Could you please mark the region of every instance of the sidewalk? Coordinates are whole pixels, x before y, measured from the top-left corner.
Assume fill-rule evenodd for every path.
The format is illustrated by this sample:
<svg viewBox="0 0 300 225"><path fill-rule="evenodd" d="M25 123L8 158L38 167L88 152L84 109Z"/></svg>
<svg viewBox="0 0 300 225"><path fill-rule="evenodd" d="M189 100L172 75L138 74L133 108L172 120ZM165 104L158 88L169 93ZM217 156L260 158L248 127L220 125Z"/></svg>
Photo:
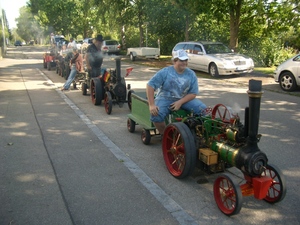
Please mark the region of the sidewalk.
<svg viewBox="0 0 300 225"><path fill-rule="evenodd" d="M92 131L63 99L58 91L35 69L23 60L3 59L0 66L0 130L1 134L0 145L0 224L52 224L111 224L115 225L138 224L178 224L178 222L172 215L133 175L107 148Z"/></svg>

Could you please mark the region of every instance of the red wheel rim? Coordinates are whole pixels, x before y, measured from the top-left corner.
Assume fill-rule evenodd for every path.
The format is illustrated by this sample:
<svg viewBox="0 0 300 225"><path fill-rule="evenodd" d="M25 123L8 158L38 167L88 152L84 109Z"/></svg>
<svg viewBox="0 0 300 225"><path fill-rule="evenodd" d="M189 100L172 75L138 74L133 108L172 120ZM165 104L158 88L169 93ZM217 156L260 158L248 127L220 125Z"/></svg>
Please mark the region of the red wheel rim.
<svg viewBox="0 0 300 225"><path fill-rule="evenodd" d="M240 190L238 185L236 185L228 175L223 175L218 177L215 181L214 186L214 197L217 204L219 208L223 213L227 215L231 215L235 214L239 212L241 208L241 202L242 194Z"/></svg>
<svg viewBox="0 0 300 225"><path fill-rule="evenodd" d="M231 118L233 118L232 111L231 109L222 104L218 104L213 108L212 113L212 119L220 118L223 122L228 123L232 122L231 121Z"/></svg>
<svg viewBox="0 0 300 225"><path fill-rule="evenodd" d="M165 137L164 135L164 149L166 149L167 150L163 152L166 164L167 167L171 174L176 177L181 175L185 166L185 147L181 135L178 130L174 127L170 126L171 127L167 127L165 132L163 133L167 136Z"/></svg>
<svg viewBox="0 0 300 225"><path fill-rule="evenodd" d="M105 110L108 114L109 111L109 101L108 96L109 95L105 94L104 102Z"/></svg>
<svg viewBox="0 0 300 225"><path fill-rule="evenodd" d="M272 178L272 183L269 189L266 197L264 200L270 203L275 203L280 201L285 197L286 191L286 184L285 179L283 176L283 175L280 170L273 166L269 165L268 164L266 169L262 174L262 176L268 176Z"/></svg>

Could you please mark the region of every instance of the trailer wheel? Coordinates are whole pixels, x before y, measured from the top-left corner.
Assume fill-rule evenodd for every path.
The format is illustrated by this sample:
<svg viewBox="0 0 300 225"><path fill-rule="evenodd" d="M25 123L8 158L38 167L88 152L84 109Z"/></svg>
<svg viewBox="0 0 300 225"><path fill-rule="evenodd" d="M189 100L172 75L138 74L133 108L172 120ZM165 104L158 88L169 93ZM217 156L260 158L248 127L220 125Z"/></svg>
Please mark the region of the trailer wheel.
<svg viewBox="0 0 300 225"><path fill-rule="evenodd" d="M104 89L102 85L102 81L98 78L93 78L91 81L90 87L91 93L91 98L94 105L101 105L103 99Z"/></svg>
<svg viewBox="0 0 300 225"><path fill-rule="evenodd" d="M134 53L130 53L130 59L131 61L135 61L136 57L132 54Z"/></svg>
<svg viewBox="0 0 300 225"><path fill-rule="evenodd" d="M127 121L127 128L130 133L134 133L135 129L135 123L136 125L135 121L131 120L133 119L128 118Z"/></svg>
<svg viewBox="0 0 300 225"><path fill-rule="evenodd" d="M239 185L235 182L230 174L220 174L216 180L215 180L213 189L214 191L214 197L217 205L221 212L228 216L234 215L239 213L241 209L242 205L242 193Z"/></svg>
<svg viewBox="0 0 300 225"><path fill-rule="evenodd" d="M87 85L84 81L81 85L82 95L87 95Z"/></svg>
<svg viewBox="0 0 300 225"><path fill-rule="evenodd" d="M286 181L282 173L276 166L272 165L268 165L267 164L266 169L261 175L262 176L270 176L273 180L271 185L269 189L266 197L264 200L269 203L276 203L280 201L285 197L286 193Z"/></svg>
<svg viewBox="0 0 300 225"><path fill-rule="evenodd" d="M135 92L132 90L131 89L128 93L128 97L127 98L128 102L128 106L131 112L132 105L132 101L131 94Z"/></svg>
<svg viewBox="0 0 300 225"><path fill-rule="evenodd" d="M108 90L105 94L104 98L104 102L105 110L108 115L110 115L112 111L112 97L110 92Z"/></svg>
<svg viewBox="0 0 300 225"><path fill-rule="evenodd" d="M190 175L193 171L196 165L197 157L197 152L195 144L194 137L187 125L181 122L173 123L168 125L165 129L163 136L162 145L162 149L164 158L167 168L172 175L177 178L180 179L184 178Z"/></svg>
<svg viewBox="0 0 300 225"><path fill-rule="evenodd" d="M141 137L142 142L146 145L149 145L151 140L151 136L150 131L143 128L142 130Z"/></svg>

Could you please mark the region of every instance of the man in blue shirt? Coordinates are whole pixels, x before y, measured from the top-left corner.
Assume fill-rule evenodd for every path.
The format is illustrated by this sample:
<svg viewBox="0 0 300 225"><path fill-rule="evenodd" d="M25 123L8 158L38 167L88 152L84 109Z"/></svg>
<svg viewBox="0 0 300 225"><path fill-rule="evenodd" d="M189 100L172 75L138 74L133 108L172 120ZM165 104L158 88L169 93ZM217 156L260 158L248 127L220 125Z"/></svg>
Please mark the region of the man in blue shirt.
<svg viewBox="0 0 300 225"><path fill-rule="evenodd" d="M170 114L171 110L178 110L181 108L188 111L193 111L195 115L202 115L207 107L203 102L196 98L198 91L198 81L195 72L187 67L188 63L188 56L184 50L179 50L173 53L173 65L164 68L157 72L149 81L146 89L149 108L151 115L150 119L153 123L161 135L163 134L165 127L165 119L168 114ZM157 94L154 99L155 91L157 91Z"/></svg>

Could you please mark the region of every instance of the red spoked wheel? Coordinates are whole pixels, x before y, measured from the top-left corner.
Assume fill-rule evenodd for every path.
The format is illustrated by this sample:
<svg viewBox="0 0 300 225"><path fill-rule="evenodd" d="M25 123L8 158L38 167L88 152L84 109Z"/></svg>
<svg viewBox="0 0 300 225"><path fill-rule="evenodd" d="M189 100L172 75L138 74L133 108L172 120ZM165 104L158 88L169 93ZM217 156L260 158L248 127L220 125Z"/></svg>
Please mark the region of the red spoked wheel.
<svg viewBox="0 0 300 225"><path fill-rule="evenodd" d="M108 115L110 115L112 111L112 97L110 92L108 90L105 94L104 98L104 102L105 110Z"/></svg>
<svg viewBox="0 0 300 225"><path fill-rule="evenodd" d="M282 173L276 166L272 165L268 165L267 164L266 169L261 175L262 176L268 176L272 178L272 183L268 191L266 198L264 198L265 201L269 203L275 203L280 201L285 197L286 193L286 181Z"/></svg>
<svg viewBox="0 0 300 225"><path fill-rule="evenodd" d="M94 105L101 105L103 99L104 89L102 83L102 81L98 78L93 78L91 81L90 86L91 94L91 98Z"/></svg>
<svg viewBox="0 0 300 225"><path fill-rule="evenodd" d="M167 168L172 175L177 178L181 179L186 177L192 173L195 167L197 158L197 152L193 135L188 126L181 122L176 123L172 123L168 125L165 129L162 142L162 149L164 158Z"/></svg>
<svg viewBox="0 0 300 225"><path fill-rule="evenodd" d="M223 174L219 176L218 177L214 183L214 197L217 205L220 210L226 215L230 216L239 213L241 209L242 205L242 193L239 185L235 182L230 174Z"/></svg>
<svg viewBox="0 0 300 225"><path fill-rule="evenodd" d="M222 104L218 104L213 108L212 113L212 119L218 119L218 118L222 120L222 121L226 123L230 123L232 118L234 118L234 116L233 112L231 108L226 106Z"/></svg>

